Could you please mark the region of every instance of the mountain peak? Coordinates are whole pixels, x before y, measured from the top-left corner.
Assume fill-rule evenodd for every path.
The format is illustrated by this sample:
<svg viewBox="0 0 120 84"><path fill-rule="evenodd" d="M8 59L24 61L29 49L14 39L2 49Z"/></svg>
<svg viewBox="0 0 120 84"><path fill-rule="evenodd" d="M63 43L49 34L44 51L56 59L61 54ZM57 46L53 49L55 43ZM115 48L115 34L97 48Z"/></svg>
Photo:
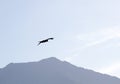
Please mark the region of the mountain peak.
<svg viewBox="0 0 120 84"><path fill-rule="evenodd" d="M49 57L51 58L47 58L40 61L41 62L60 62L62 61L54 57Z"/></svg>
<svg viewBox="0 0 120 84"><path fill-rule="evenodd" d="M42 60L50 60L57 61L61 61L55 57L50 57Z"/></svg>

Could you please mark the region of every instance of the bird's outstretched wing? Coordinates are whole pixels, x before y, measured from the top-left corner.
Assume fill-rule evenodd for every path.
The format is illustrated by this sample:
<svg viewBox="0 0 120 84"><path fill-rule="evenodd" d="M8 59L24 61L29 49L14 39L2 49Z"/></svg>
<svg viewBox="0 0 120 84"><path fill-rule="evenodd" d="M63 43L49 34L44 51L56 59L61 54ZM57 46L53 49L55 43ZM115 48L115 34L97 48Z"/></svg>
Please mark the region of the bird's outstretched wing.
<svg viewBox="0 0 120 84"><path fill-rule="evenodd" d="M40 42L36 45L39 46L41 43L41 41L37 41Z"/></svg>
<svg viewBox="0 0 120 84"><path fill-rule="evenodd" d="M38 46L42 43L48 42L48 40L53 40L55 38L49 38L41 41L37 41L39 42L38 45Z"/></svg>
<svg viewBox="0 0 120 84"><path fill-rule="evenodd" d="M48 38L48 40L53 40L55 38Z"/></svg>

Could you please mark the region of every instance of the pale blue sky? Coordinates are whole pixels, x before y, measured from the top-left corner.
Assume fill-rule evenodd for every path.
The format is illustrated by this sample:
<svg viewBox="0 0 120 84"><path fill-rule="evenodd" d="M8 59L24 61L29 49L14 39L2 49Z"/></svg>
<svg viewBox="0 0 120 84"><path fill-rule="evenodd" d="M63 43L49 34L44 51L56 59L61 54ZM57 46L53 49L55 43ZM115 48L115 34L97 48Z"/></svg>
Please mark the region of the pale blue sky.
<svg viewBox="0 0 120 84"><path fill-rule="evenodd" d="M12 62L23 62L38 61L44 58L51 57L55 57L59 58L63 60L66 60L78 66L83 67L104 73L106 73L120 77L120 51L119 53L120 47L120 4L119 6L120 2L119 0L0 0L0 39L1 37L0 44L0 66L1 68ZM55 39L54 40L42 45L38 46L36 46L38 41L49 37L54 37Z"/></svg>

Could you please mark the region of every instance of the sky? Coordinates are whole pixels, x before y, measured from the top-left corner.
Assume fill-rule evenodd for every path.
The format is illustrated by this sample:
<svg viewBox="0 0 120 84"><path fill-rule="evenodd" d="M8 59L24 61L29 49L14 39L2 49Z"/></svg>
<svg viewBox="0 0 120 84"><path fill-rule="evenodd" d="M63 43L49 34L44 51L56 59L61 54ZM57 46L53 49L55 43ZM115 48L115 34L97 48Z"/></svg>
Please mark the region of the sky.
<svg viewBox="0 0 120 84"><path fill-rule="evenodd" d="M55 57L69 62L77 66L82 67L89 69L95 70L95 71L116 76L120 78L120 37L120 1L118 0L0 0L0 68L4 68L7 64L12 63L18 63L25 62L38 61L45 58L51 57ZM48 42L48 43L37 46L39 40L45 39L50 37L54 37L54 40Z"/></svg>

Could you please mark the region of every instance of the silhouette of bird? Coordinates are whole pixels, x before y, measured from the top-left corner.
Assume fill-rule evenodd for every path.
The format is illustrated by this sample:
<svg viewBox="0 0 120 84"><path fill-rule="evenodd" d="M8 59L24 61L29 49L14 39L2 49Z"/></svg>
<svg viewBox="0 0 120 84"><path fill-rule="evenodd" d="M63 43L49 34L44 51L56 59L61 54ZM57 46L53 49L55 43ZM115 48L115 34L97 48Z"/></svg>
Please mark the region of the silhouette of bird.
<svg viewBox="0 0 120 84"><path fill-rule="evenodd" d="M41 43L45 43L49 41L47 40L53 40L55 38L49 38L41 41L37 41L39 42L38 45L38 47Z"/></svg>

